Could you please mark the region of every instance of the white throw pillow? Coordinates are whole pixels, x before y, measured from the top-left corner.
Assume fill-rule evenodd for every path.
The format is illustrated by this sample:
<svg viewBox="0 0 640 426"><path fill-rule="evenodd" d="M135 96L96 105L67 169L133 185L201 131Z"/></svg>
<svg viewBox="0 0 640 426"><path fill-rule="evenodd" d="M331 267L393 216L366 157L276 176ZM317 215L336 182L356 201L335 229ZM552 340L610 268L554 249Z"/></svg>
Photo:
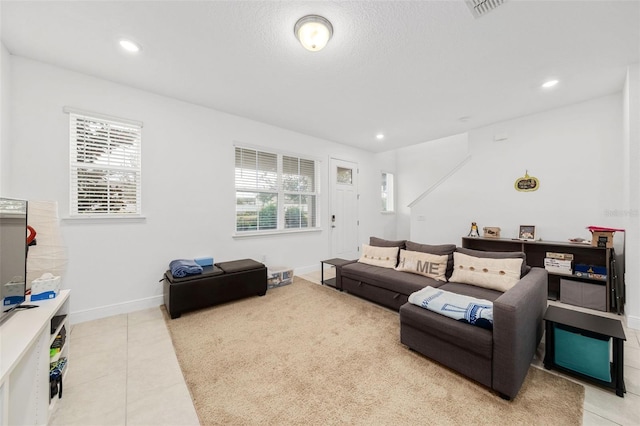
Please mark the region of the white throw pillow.
<svg viewBox="0 0 640 426"><path fill-rule="evenodd" d="M450 281L469 284L505 292L515 285L520 279L521 268L523 259L519 258L509 258L503 259L483 258L466 255L458 252L454 252L454 269Z"/></svg>
<svg viewBox="0 0 640 426"><path fill-rule="evenodd" d="M446 282L447 281L445 276L447 268L448 255L436 255L428 253L404 250L400 250L400 256L398 264L395 270L413 273L429 277L438 280Z"/></svg>
<svg viewBox="0 0 640 426"><path fill-rule="evenodd" d="M380 247L363 244L362 255L358 261L358 262L372 265L387 268L394 268L397 263L397 258L399 247Z"/></svg>

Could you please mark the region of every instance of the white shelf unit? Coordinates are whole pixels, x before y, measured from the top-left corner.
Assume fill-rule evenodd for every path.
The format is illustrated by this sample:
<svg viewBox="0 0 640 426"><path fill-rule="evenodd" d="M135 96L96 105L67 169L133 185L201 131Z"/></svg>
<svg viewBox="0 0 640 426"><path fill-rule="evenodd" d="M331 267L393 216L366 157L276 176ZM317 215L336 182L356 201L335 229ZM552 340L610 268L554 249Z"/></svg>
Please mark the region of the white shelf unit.
<svg viewBox="0 0 640 426"><path fill-rule="evenodd" d="M70 331L68 309L63 308L51 319L52 323L55 318L59 316L63 317L62 321L57 326L53 333L50 335L49 346L51 348L55 341L58 334L64 329L66 334L64 343L60 351L53 356L50 356L50 364L57 362L61 359L66 358L68 362L70 340L69 339ZM51 412L55 406L55 402L59 400L59 395L55 395L50 401L49 406ZM66 363L62 371L63 380L68 371L68 366Z"/></svg>
<svg viewBox="0 0 640 426"><path fill-rule="evenodd" d="M70 290L62 290L55 299L31 302L27 300L26 304L38 305L38 308L18 311L0 327L0 425L48 425L50 413L49 383L50 347L55 336L51 336L51 319L58 315L68 315L59 327L65 324L67 335L64 351L68 352L68 346L70 339L70 331L68 323Z"/></svg>

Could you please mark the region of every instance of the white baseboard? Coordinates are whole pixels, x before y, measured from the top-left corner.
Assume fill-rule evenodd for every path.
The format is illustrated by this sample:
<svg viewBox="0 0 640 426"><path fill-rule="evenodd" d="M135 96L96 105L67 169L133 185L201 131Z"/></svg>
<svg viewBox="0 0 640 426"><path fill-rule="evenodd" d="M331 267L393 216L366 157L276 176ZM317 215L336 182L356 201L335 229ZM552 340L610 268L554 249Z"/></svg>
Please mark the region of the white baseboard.
<svg viewBox="0 0 640 426"><path fill-rule="evenodd" d="M90 309L82 311L70 312L70 323L75 324L122 314L126 314L137 311L157 307L164 304L163 295L159 295L147 298L135 300L118 304L109 305ZM320 263L302 267L294 268L294 275L303 275L320 270Z"/></svg>
<svg viewBox="0 0 640 426"><path fill-rule="evenodd" d="M82 311L70 312L70 320L71 324L75 324L94 320L116 315L125 314L137 311L152 308L164 304L163 295L158 295L148 298L135 300L118 304L109 305ZM298 276L320 271L320 262L316 264L294 268L294 275Z"/></svg>
<svg viewBox="0 0 640 426"><path fill-rule="evenodd" d="M80 311L70 313L70 323L75 324L121 314L125 314L141 310L157 307L163 304L163 295L160 295L147 298L135 300L119 304L116 304Z"/></svg>
<svg viewBox="0 0 640 426"><path fill-rule="evenodd" d="M628 328L636 330L640 330L640 317L632 316L627 316L627 326Z"/></svg>
<svg viewBox="0 0 640 426"><path fill-rule="evenodd" d="M298 276L307 274L321 270L320 269L320 264L318 261L318 264L310 265L309 266L297 267L294 270L294 275Z"/></svg>

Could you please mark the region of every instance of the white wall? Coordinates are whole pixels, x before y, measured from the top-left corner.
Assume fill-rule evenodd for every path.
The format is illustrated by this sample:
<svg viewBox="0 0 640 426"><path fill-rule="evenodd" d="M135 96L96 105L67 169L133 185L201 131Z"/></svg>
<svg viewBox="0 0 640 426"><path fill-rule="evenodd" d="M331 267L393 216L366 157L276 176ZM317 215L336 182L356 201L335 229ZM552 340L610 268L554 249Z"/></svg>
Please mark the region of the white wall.
<svg viewBox="0 0 640 426"><path fill-rule="evenodd" d="M468 135L464 133L439 139L400 149L397 154L398 186L398 238L409 239L414 231L424 225L422 215L411 215L410 204L414 203L420 198L426 196L437 189L439 185L449 174L466 161L469 155L468 142Z"/></svg>
<svg viewBox="0 0 640 426"><path fill-rule="evenodd" d="M11 96L10 91L10 77L11 73L10 62L10 54L2 42L0 42L0 194L9 195L7 192L9 187L10 177L10 165L9 161L10 155L9 138L8 133L10 118L10 110L9 108Z"/></svg>
<svg viewBox="0 0 640 426"><path fill-rule="evenodd" d="M161 304L162 287L158 282L172 259L211 255L218 261L248 258L259 260L265 255L267 264L294 267L297 273L319 269L319 261L330 254L329 231L261 237L234 239L234 142L266 147L315 157L322 160L321 198L322 218L328 218L329 188L327 177L329 157L334 157L360 163L360 238L363 242L386 226L388 220L379 215L380 169L385 162L384 156L379 160L371 153L142 91L12 55L12 88L11 163L30 166L13 169L11 191L23 198L58 201L61 218L68 215L68 115L63 113L63 107L67 106L143 122L143 210L146 220L141 222L62 220L62 233L68 249L68 269L63 286L72 290L71 308L74 322Z"/></svg>
<svg viewBox="0 0 640 426"><path fill-rule="evenodd" d="M640 198L640 65L636 64L629 67L625 84L623 109L624 133L624 151L625 162L624 167L625 191L625 207L622 211L622 216L627 223L625 227L628 237L626 243L626 301L625 308L629 327L640 330L640 266L638 262L640 255Z"/></svg>
<svg viewBox="0 0 640 426"><path fill-rule="evenodd" d="M628 232L616 234L615 243L618 253L622 252L625 240L627 265L631 265L639 252L629 252L630 245L637 245L639 227L629 227L629 210L629 203L625 188L629 178L625 172L625 146L623 133L623 94L620 93L541 113L495 124L468 132L468 152L458 150L457 159L472 158L411 209L410 240L426 243L461 243L461 237L467 234L473 220L480 226L499 226L504 238L516 238L519 225L536 225L536 238L552 241L564 241L572 237L591 237L585 227L591 225L625 228ZM403 170L404 178L419 182L424 172L399 165L417 158L442 158L450 155L451 149L440 140L423 144L410 150L401 150L398 155L398 169ZM630 317L638 314L638 275L635 271L627 280L627 313ZM541 181L539 191L527 193L514 190L514 181L527 172ZM632 186L632 209L638 202L637 162L630 167L636 170L635 182ZM413 195L401 201L408 205ZM636 138L636 158L639 145Z"/></svg>
<svg viewBox="0 0 640 426"><path fill-rule="evenodd" d="M519 225L536 225L536 237L548 240L565 241L571 237L590 237L585 227L589 225L618 226L622 222L608 212L622 208L624 198L621 190L622 178L622 97L618 94L473 130L468 134L469 161L446 181L412 209L411 238L423 242L460 242L460 238L468 233L472 220L480 226L500 226L504 238L516 237ZM527 172L540 180L540 190L528 193L514 190L514 181ZM425 154L439 158L441 154L428 144L424 144ZM494 142L494 135L507 136L506 140ZM413 222L415 216L425 216L425 222Z"/></svg>

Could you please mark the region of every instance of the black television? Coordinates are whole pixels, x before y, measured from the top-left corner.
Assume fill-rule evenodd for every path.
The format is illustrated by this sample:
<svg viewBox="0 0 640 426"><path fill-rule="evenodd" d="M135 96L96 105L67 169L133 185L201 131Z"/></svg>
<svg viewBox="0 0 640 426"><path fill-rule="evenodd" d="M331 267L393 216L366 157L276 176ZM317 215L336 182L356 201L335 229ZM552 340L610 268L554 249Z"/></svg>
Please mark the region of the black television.
<svg viewBox="0 0 640 426"><path fill-rule="evenodd" d="M0 311L0 323L7 320L25 300L26 287L27 237L27 201L7 198L0 198L0 300L2 304Z"/></svg>

